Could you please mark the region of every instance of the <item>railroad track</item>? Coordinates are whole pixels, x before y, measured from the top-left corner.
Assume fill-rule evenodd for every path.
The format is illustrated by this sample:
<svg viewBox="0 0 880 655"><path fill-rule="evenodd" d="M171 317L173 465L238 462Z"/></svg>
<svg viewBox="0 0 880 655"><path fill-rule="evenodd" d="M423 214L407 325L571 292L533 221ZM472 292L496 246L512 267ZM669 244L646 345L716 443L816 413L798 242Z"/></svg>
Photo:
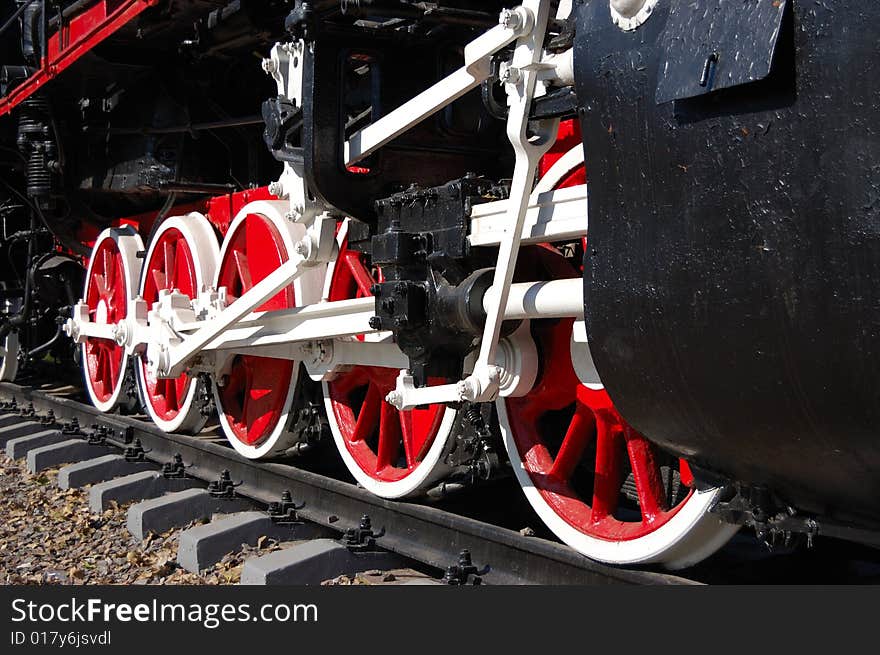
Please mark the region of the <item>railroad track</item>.
<svg viewBox="0 0 880 655"><path fill-rule="evenodd" d="M181 525L195 518L201 503L216 509L207 514L235 515L249 508L261 511L287 495L298 521L310 535L323 534L349 541L349 553L395 554L435 572L437 578L456 565L463 550L468 552L481 580L487 584L681 584L692 582L684 578L650 571L613 568L590 561L562 545L431 506L389 501L379 498L352 484L285 464L245 460L228 447L203 436L170 435L135 417L104 414L61 393L5 383L0 384L0 401L16 401L18 418L6 418L7 425L32 423L30 435L55 430L59 435L46 441L54 464L96 460L119 462L127 450L130 460L143 459L156 469L177 463L176 482L168 486L171 493L158 497L181 501L160 509L153 508L161 503L144 501L163 526L170 527L175 520ZM140 519L133 524L131 510L128 525L139 538L151 523ZM226 539L240 539L243 528L221 518L235 533ZM384 560L364 556L363 570L380 568L373 564ZM266 576L267 581L284 579L282 572L279 577ZM338 546L328 546L338 559ZM472 582L474 577L465 575L461 581ZM368 516L371 526L363 526L364 517ZM234 493L222 493L234 484ZM181 478L180 462L187 468ZM144 517L143 505L135 514ZM213 483L212 494L204 487ZM56 422L47 427L50 415ZM35 415L26 415L31 406ZM214 527L222 533L223 524Z"/></svg>

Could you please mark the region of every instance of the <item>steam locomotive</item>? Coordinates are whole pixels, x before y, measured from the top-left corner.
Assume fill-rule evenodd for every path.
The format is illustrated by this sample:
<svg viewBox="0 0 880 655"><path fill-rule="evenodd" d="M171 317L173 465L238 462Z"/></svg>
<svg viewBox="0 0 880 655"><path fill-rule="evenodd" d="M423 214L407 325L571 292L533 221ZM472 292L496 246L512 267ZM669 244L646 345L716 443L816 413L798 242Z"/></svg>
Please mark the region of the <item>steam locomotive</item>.
<svg viewBox="0 0 880 655"><path fill-rule="evenodd" d="M487 0L478 2L387 0L15 0L0 11L0 259L0 378L9 382L45 357L77 361L89 399L102 411L141 411L165 431L198 433L214 415L231 446L244 458L291 460L318 448L342 461L357 482L379 497L422 499L478 490L498 476L513 475L547 528L583 555L604 562L685 568L713 554L745 524L770 544L830 536L876 545L880 539L880 176L880 88L870 73L880 44L868 25L880 18L880 5L849 0L826 4L788 0Z"/></svg>

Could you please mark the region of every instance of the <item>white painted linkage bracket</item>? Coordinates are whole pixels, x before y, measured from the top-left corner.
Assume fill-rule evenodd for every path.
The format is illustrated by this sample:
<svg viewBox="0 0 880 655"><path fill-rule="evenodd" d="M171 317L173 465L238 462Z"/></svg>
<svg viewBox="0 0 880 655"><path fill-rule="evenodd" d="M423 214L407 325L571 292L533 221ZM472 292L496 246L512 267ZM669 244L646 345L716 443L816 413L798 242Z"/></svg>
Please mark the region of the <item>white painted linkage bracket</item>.
<svg viewBox="0 0 880 655"><path fill-rule="evenodd" d="M534 19L533 29L518 39L511 64L507 67L505 77L509 109L507 135L514 149L516 159L507 208L507 227L501 238L493 283L495 294L486 308L487 316L478 356L471 376L457 383L416 389L413 379L405 369L401 371L394 390L385 399L400 410L407 410L422 405L463 401L486 402L494 400L500 391L501 371L496 364L500 333L533 189L539 160L555 142L559 120L549 120L534 124L529 121L532 102L536 93L543 54L543 44L548 23L551 3L547 0L526 0L523 5Z"/></svg>
<svg viewBox="0 0 880 655"><path fill-rule="evenodd" d="M395 342L364 342L338 338L315 341L299 342L273 346L259 346L243 348L239 351L223 351L231 355L245 355L278 359L285 359L303 363L313 381L328 381L333 379L338 370L356 366L395 368L402 368L408 366L408 359Z"/></svg>
<svg viewBox="0 0 880 655"><path fill-rule="evenodd" d="M524 4L535 16L535 28L531 33L518 41L510 69L519 71L518 80L507 83L509 110L507 133L515 152L516 160L511 186L508 217L509 227L500 244L493 285L498 297L486 308L487 318L473 375L457 384L457 394L472 402L487 402L495 399L499 386L499 371L495 363L501 327L519 252L523 229L540 159L555 142L560 120L548 120L532 125L530 119L531 104L535 96L551 2L547 0L528 0Z"/></svg>
<svg viewBox="0 0 880 655"><path fill-rule="evenodd" d="M167 352L150 353L149 349L156 345L151 343L148 347L148 360L155 363L159 376L175 378L185 372L188 361L219 335L240 321L303 274L305 258L295 254L294 256L244 294L202 327L179 343L169 345Z"/></svg>
<svg viewBox="0 0 880 655"><path fill-rule="evenodd" d="M559 241L565 241L587 236L587 215L588 189L586 184L538 194L528 208L521 238L521 245ZM498 246L509 229L509 201L499 201L474 206L471 215L471 233L468 240L472 246Z"/></svg>
<svg viewBox="0 0 880 655"><path fill-rule="evenodd" d="M219 334L204 346L206 350L232 351L288 344L304 341L349 337L374 332L369 326L369 319L375 315L375 301L373 297L315 304L291 309L262 313L253 313L240 322Z"/></svg>

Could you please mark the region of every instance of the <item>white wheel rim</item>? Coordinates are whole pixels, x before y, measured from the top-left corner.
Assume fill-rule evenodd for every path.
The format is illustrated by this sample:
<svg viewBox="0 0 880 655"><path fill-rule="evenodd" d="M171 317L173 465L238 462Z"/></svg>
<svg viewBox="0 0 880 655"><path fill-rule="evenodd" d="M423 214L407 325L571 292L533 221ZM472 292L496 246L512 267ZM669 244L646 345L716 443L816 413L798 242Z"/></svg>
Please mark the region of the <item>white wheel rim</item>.
<svg viewBox="0 0 880 655"><path fill-rule="evenodd" d="M297 437L288 431L288 427L298 380L299 367L298 362L294 362L290 383L279 419L270 434L258 444L246 444L238 438L223 409L223 401L218 386L213 384L213 392L221 427L228 441L237 452L248 459L260 459L273 457L283 453L295 445ZM295 244L304 237L306 228L285 218L290 203L279 201L258 201L245 206L237 215L230 225L220 251L214 283L215 287L219 286L221 267L230 246L231 238L250 215L260 215L272 223L280 235L289 257L294 252ZM324 271L320 266L307 271L293 282L296 305L309 304L320 300Z"/></svg>
<svg viewBox="0 0 880 655"><path fill-rule="evenodd" d="M421 495L445 477L451 471L441 460L446 453L454 427L457 412L450 408L446 408L433 444L424 458L405 478L394 481L381 481L366 473L349 451L346 440L337 418L328 383L323 381L322 386L326 414L334 441L345 465L358 484L377 496L389 499L397 499ZM330 296L333 277L348 231L349 219L345 219L338 232L337 237L338 250L337 257L327 268L326 276L322 288L322 299L327 300Z"/></svg>
<svg viewBox="0 0 880 655"><path fill-rule="evenodd" d="M685 500L672 517L656 529L644 535L624 540L610 540L589 535L576 528L557 513L534 483L520 453L512 428L506 400L502 398L496 402L499 425L514 473L530 504L548 528L562 541L585 556L610 564L623 565L658 563L669 569L680 569L694 564L708 557L725 544L738 531L738 526L723 523L709 511L719 499L720 489L696 490Z"/></svg>
<svg viewBox="0 0 880 655"><path fill-rule="evenodd" d="M149 264L155 253L155 247L160 241L163 234L170 230L177 230L182 234L193 259L197 290L203 290L215 280L219 258L219 247L212 226L205 216L195 211L187 215L169 218L164 221L156 232L149 246L144 262L139 288L139 293L143 296L149 270ZM168 419L157 412L150 399L143 361L137 361L135 366L137 383L146 411L156 425L165 432L198 432L207 420L194 400L203 392L203 383L196 377L190 380L185 398L180 404L179 412L172 419Z"/></svg>
<svg viewBox="0 0 880 655"><path fill-rule="evenodd" d="M144 249L140 235L129 225L119 228L110 228L102 232L95 242L86 275L86 282L83 298L87 297L95 259L93 253L97 253L103 242L109 239L114 241L121 257L126 287L126 302L130 304L134 297L141 271L141 261L136 255ZM93 405L102 412L109 412L116 408L125 385L127 368L129 360L128 354L123 351L118 381L112 393L106 400L102 399L93 386L87 363L88 351L88 344L84 343L81 348L85 387Z"/></svg>
<svg viewBox="0 0 880 655"><path fill-rule="evenodd" d="M6 337L0 357L0 381L5 382L10 382L14 381L17 374L18 367L19 337L17 332L10 332Z"/></svg>
<svg viewBox="0 0 880 655"><path fill-rule="evenodd" d="M433 444L424 458L405 478L395 481L382 481L368 475L359 465L349 451L335 413L328 385L322 382L325 407L329 425L337 448L347 468L359 484L372 493L383 498L396 499L420 495L437 483L449 473L449 469L441 460L445 453L455 424L457 412L447 407L445 411Z"/></svg>
<svg viewBox="0 0 880 655"><path fill-rule="evenodd" d="M578 552L592 559L610 564L623 565L656 563L672 570L686 568L710 556L725 544L738 530L738 526L723 523L709 511L722 492L718 489L695 492L669 521L655 531L643 537L624 541L607 541L586 535L573 527L555 512L535 486L523 463L512 435L505 400L498 400L496 404L501 431L514 473L529 502L544 523L559 539Z"/></svg>

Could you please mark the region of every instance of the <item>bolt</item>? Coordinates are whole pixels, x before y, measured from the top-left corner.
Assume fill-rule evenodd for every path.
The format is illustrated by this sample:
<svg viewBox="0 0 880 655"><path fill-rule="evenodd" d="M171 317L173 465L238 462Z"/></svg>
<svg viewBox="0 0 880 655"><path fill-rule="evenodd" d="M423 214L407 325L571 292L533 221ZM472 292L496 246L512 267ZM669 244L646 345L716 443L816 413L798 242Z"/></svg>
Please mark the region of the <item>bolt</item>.
<svg viewBox="0 0 880 655"><path fill-rule="evenodd" d="M499 16L499 24L507 29L514 31L519 31L523 25L523 17L517 12L510 9L504 9Z"/></svg>
<svg viewBox="0 0 880 655"><path fill-rule="evenodd" d="M114 336L116 343L120 346L124 346L128 339L128 327L123 320L121 321L114 326Z"/></svg>
<svg viewBox="0 0 880 655"><path fill-rule="evenodd" d="M301 205L290 206L292 207L285 215L286 219L292 222L298 222L302 220L304 212L304 207Z"/></svg>
<svg viewBox="0 0 880 655"><path fill-rule="evenodd" d="M391 405L397 408L397 409L401 409L403 402L403 396L401 392L395 391L390 391L386 397L386 401Z"/></svg>
<svg viewBox="0 0 880 655"><path fill-rule="evenodd" d="M278 182L274 182L269 185L268 190L270 194L277 197L281 197L283 193L284 189L282 184Z"/></svg>
<svg viewBox="0 0 880 655"><path fill-rule="evenodd" d="M309 248L308 244L304 241L300 241L295 244L294 249L297 255L299 255L303 257L307 257L309 252Z"/></svg>
<svg viewBox="0 0 880 655"><path fill-rule="evenodd" d="M478 394L478 390L474 381L470 379L459 381L456 389L460 400L474 402L476 399Z"/></svg>
<svg viewBox="0 0 880 655"><path fill-rule="evenodd" d="M265 58L267 59L263 59L262 66L263 70L268 74L271 75L277 72L277 65L275 61L270 58Z"/></svg>
<svg viewBox="0 0 880 655"><path fill-rule="evenodd" d="M376 330L381 330L383 326L383 322L381 318L382 317L374 316L369 319L369 325L371 329Z"/></svg>
<svg viewBox="0 0 880 655"><path fill-rule="evenodd" d="M510 65L504 65L500 73L500 79L503 83L517 85L522 79L522 74L519 68L514 67Z"/></svg>

